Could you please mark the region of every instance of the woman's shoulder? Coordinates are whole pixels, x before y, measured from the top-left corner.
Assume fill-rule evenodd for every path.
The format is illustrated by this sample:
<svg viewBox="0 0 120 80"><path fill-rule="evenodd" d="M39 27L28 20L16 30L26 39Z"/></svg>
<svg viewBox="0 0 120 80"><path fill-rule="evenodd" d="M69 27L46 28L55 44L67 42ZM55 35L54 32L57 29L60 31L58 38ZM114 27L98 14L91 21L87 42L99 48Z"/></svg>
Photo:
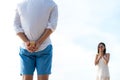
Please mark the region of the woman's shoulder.
<svg viewBox="0 0 120 80"><path fill-rule="evenodd" d="M106 53L106 56L110 56L110 53Z"/></svg>

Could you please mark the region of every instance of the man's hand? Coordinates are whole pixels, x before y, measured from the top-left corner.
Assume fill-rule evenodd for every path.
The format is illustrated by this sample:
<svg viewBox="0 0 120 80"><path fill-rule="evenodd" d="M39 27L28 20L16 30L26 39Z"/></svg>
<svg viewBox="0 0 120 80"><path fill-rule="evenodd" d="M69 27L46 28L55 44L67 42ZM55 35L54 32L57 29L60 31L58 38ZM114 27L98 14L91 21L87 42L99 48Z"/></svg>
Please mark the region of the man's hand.
<svg viewBox="0 0 120 80"><path fill-rule="evenodd" d="M28 51L31 52L31 53L35 51L35 42L33 41L28 41L24 43L26 44L25 45Z"/></svg>

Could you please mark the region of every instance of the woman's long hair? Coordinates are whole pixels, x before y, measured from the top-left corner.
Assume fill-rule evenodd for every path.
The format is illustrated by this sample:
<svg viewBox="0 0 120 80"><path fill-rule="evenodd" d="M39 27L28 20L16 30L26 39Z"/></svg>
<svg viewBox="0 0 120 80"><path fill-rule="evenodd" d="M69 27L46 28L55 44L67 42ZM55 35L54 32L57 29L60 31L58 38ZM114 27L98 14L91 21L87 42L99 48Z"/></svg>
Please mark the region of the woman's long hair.
<svg viewBox="0 0 120 80"><path fill-rule="evenodd" d="M105 47L104 51L103 52L104 56L106 53L106 47L105 43L101 42L98 44L98 55L99 53L99 46L102 45Z"/></svg>

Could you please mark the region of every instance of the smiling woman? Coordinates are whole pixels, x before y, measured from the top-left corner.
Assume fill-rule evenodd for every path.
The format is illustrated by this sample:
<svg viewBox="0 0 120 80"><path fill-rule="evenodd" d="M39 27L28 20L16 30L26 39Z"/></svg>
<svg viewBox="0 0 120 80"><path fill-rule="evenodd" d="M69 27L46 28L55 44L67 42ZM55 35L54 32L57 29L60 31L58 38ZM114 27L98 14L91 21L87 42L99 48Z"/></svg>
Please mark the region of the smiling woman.
<svg viewBox="0 0 120 80"><path fill-rule="evenodd" d="M98 54L96 56L95 60L95 64L97 67L97 79L95 80L110 80L109 70L108 65L109 60L110 58L110 54L108 53L106 53L106 47L104 43L102 42L101 41L98 45Z"/></svg>

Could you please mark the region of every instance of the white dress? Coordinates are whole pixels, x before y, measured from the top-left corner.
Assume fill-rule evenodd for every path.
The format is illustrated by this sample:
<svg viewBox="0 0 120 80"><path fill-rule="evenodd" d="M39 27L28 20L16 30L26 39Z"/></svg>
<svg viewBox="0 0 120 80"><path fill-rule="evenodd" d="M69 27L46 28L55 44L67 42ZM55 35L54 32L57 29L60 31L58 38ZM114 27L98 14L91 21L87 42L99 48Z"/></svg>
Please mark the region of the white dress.
<svg viewBox="0 0 120 80"><path fill-rule="evenodd" d="M96 65L97 69L97 80L110 80L109 70L108 65L104 63L103 57L98 61L100 62Z"/></svg>

